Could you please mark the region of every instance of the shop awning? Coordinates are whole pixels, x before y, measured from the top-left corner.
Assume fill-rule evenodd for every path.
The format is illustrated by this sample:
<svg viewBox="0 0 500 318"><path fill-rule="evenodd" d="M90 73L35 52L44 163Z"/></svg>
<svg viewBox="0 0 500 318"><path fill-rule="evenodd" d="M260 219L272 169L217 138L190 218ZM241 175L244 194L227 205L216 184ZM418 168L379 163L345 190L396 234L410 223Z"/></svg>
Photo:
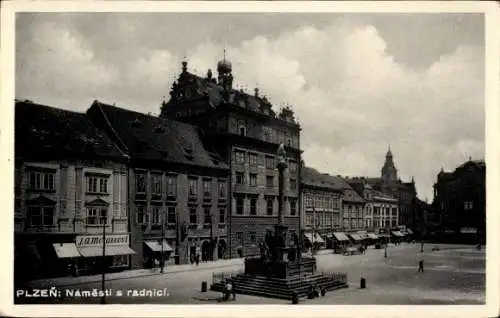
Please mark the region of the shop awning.
<svg viewBox="0 0 500 318"><path fill-rule="evenodd" d="M80 253L79 253L75 243L54 243L53 246L58 257L61 258L66 258L81 257Z"/></svg>
<svg viewBox="0 0 500 318"><path fill-rule="evenodd" d="M154 252L160 252L161 254L162 249L162 245L157 241L145 241L144 243ZM163 240L163 251L166 252L172 252L173 250L173 248L165 241L167 240Z"/></svg>
<svg viewBox="0 0 500 318"><path fill-rule="evenodd" d="M391 233L395 236L401 237L405 236L399 231L392 231Z"/></svg>
<svg viewBox="0 0 500 318"><path fill-rule="evenodd" d="M357 234L351 233L353 234L349 234L349 235L353 240L357 241L361 241L363 239Z"/></svg>
<svg viewBox="0 0 500 318"><path fill-rule="evenodd" d="M325 243L324 239L317 233L315 233L314 238L314 242L317 243Z"/></svg>
<svg viewBox="0 0 500 318"><path fill-rule="evenodd" d="M336 239L340 241L349 241L349 238L344 234L346 233L340 232L336 232L334 233L333 233Z"/></svg>
<svg viewBox="0 0 500 318"><path fill-rule="evenodd" d="M357 231L359 232L355 233L361 237L361 239L365 239L369 238L369 237L366 231Z"/></svg>
<svg viewBox="0 0 500 318"><path fill-rule="evenodd" d="M304 235L308 241L309 240L311 242L313 241L313 237L312 233L304 233Z"/></svg>
<svg viewBox="0 0 500 318"><path fill-rule="evenodd" d="M129 246L125 245L110 245L105 247L105 256L128 255L137 253L132 250ZM98 257L103 255L103 246L92 246L90 247L82 247L78 249L78 250L83 257Z"/></svg>
<svg viewBox="0 0 500 318"><path fill-rule="evenodd" d="M368 233L367 236L368 234L368 238L373 239L378 239L379 238L376 234L372 233Z"/></svg>

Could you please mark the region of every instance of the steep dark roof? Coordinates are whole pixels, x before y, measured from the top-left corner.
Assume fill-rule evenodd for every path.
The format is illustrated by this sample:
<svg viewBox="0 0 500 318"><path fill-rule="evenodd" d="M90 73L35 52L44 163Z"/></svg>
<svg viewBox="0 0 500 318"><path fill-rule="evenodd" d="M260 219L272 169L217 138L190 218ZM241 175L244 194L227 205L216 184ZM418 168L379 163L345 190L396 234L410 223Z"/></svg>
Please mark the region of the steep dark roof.
<svg viewBox="0 0 500 318"><path fill-rule="evenodd" d="M344 189L342 184L338 180L327 174L323 174L319 172L315 169L310 167L301 167L301 182L306 186L318 187L328 189L334 190L340 192Z"/></svg>
<svg viewBox="0 0 500 318"><path fill-rule="evenodd" d="M215 79L209 80L208 78L204 78L186 71L181 74L178 79L178 84L176 83L171 93L171 98L167 104L173 103L178 100L180 103L190 100L194 100L208 97L208 103L212 108L216 108L224 102L226 93L221 85L216 84ZM272 105L267 97L253 94L249 94L241 90L234 89L230 89L228 93L228 103L239 106L276 119L280 116L272 109ZM179 100L176 93L184 90L190 96L184 96Z"/></svg>
<svg viewBox="0 0 500 318"><path fill-rule="evenodd" d="M336 179L339 184L341 184L344 190L344 194L349 194L344 196L343 201L350 202L358 203L362 203L366 201L357 193L355 189L353 189L345 179L339 176L332 176L332 178Z"/></svg>
<svg viewBox="0 0 500 318"><path fill-rule="evenodd" d="M102 129L107 129L109 133L113 134L124 149L133 159L161 161L173 162L202 167L225 169L229 168L221 159L219 155L206 149L201 139L200 132L197 127L170 119L161 118L109 105L95 101L87 112L90 118Z"/></svg>
<svg viewBox="0 0 500 318"><path fill-rule="evenodd" d="M15 106L15 156L25 158L38 158L42 157L46 159L73 158L94 158L98 156L109 158L122 159L127 158L108 137L94 126L84 113L79 113L38 104L28 101L16 101Z"/></svg>

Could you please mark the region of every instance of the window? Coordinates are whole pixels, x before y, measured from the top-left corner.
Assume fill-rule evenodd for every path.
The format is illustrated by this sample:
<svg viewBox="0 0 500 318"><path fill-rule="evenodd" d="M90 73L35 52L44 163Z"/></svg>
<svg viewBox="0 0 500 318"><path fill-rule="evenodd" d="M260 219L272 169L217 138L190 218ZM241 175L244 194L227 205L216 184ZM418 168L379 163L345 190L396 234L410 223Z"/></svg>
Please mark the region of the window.
<svg viewBox="0 0 500 318"><path fill-rule="evenodd" d="M293 161L290 161L289 164L289 170L291 173L295 173L297 170L297 163Z"/></svg>
<svg viewBox="0 0 500 318"><path fill-rule="evenodd" d="M103 225L107 224L107 209L105 208L88 208L87 211L87 216L86 223L89 225Z"/></svg>
<svg viewBox="0 0 500 318"><path fill-rule="evenodd" d="M167 195L170 196L176 196L176 177L174 176L167 176Z"/></svg>
<svg viewBox="0 0 500 318"><path fill-rule="evenodd" d="M236 232L236 240L237 244L242 245L243 245L244 241L243 243L243 232Z"/></svg>
<svg viewBox="0 0 500 318"><path fill-rule="evenodd" d="M204 223L205 225L210 224L212 223L211 216L211 208L209 207L204 207Z"/></svg>
<svg viewBox="0 0 500 318"><path fill-rule="evenodd" d="M464 204L464 210L472 210L473 208L473 202L471 201L465 201Z"/></svg>
<svg viewBox="0 0 500 318"><path fill-rule="evenodd" d="M219 208L219 223L221 224L225 224L225 208Z"/></svg>
<svg viewBox="0 0 500 318"><path fill-rule="evenodd" d="M276 166L275 163L274 157L268 156L266 156L266 168L269 169L275 169Z"/></svg>
<svg viewBox="0 0 500 318"><path fill-rule="evenodd" d="M218 185L219 195L220 198L225 198L226 196L226 191L225 182L223 181L219 181Z"/></svg>
<svg viewBox="0 0 500 318"><path fill-rule="evenodd" d="M251 243L255 243L256 241L256 232L249 232L249 238Z"/></svg>
<svg viewBox="0 0 500 318"><path fill-rule="evenodd" d="M244 199L242 197L238 197L236 200L236 214L239 215L243 215L244 213Z"/></svg>
<svg viewBox="0 0 500 318"><path fill-rule="evenodd" d="M146 212L146 208L143 206L138 206L137 209L137 224L141 225L148 224L149 222L148 215Z"/></svg>
<svg viewBox="0 0 500 318"><path fill-rule="evenodd" d="M306 218L306 226L312 226L313 224L313 216L312 214L308 214Z"/></svg>
<svg viewBox="0 0 500 318"><path fill-rule="evenodd" d="M92 193L108 193L108 178L104 177L91 176L87 176L86 178L87 182L87 192Z"/></svg>
<svg viewBox="0 0 500 318"><path fill-rule="evenodd" d="M243 183L244 185L244 173L240 172L236 172L236 184L242 185Z"/></svg>
<svg viewBox="0 0 500 318"><path fill-rule="evenodd" d="M296 216L297 208L297 200L295 199L290 199L290 214L294 216L295 214Z"/></svg>
<svg viewBox="0 0 500 318"><path fill-rule="evenodd" d="M246 130L246 125L244 121L239 121L238 123L239 135L242 136L246 136L247 131Z"/></svg>
<svg viewBox="0 0 500 318"><path fill-rule="evenodd" d="M175 225L176 223L176 209L174 206L171 206L167 207L167 224L170 225Z"/></svg>
<svg viewBox="0 0 500 318"><path fill-rule="evenodd" d="M31 190L48 190L50 191L55 190L54 181L55 177L55 173L41 172L30 172L29 175L29 186Z"/></svg>
<svg viewBox="0 0 500 318"><path fill-rule="evenodd" d="M297 188L297 184L296 179L290 179L290 189L292 190L296 190ZM323 203L325 203L324 201Z"/></svg>
<svg viewBox="0 0 500 318"><path fill-rule="evenodd" d="M267 215L273 215L273 201L275 201L271 198L268 198L266 201L267 205L266 209L267 213Z"/></svg>
<svg viewBox="0 0 500 318"><path fill-rule="evenodd" d="M205 180L203 181L204 195L206 197L210 197L211 195L211 180Z"/></svg>
<svg viewBox="0 0 500 318"><path fill-rule="evenodd" d="M250 184L250 186L256 186L257 184L257 174L250 174L250 180L249 178Z"/></svg>
<svg viewBox="0 0 500 318"><path fill-rule="evenodd" d="M196 179L190 178L189 181L189 196L196 197L198 192L197 185L198 180Z"/></svg>
<svg viewBox="0 0 500 318"><path fill-rule="evenodd" d="M154 195L161 195L162 191L162 175L160 174L151 174L151 193Z"/></svg>
<svg viewBox="0 0 500 318"><path fill-rule="evenodd" d="M257 166L258 164L258 155L253 153L249 153L248 155L249 161L249 165L253 166Z"/></svg>
<svg viewBox="0 0 500 318"><path fill-rule="evenodd" d="M152 209L152 224L156 225L160 225L161 223L161 207L155 206L153 206Z"/></svg>
<svg viewBox="0 0 500 318"><path fill-rule="evenodd" d="M235 151L235 160L237 164L244 164L245 162L245 153L241 151Z"/></svg>
<svg viewBox="0 0 500 318"><path fill-rule="evenodd" d="M257 199L255 198L251 198L250 201L250 215L256 215L257 213Z"/></svg>
<svg viewBox="0 0 500 318"><path fill-rule="evenodd" d="M36 207L30 206L32 207L28 207L28 211L29 223L32 226L49 226L54 225L54 207Z"/></svg>
<svg viewBox="0 0 500 318"><path fill-rule="evenodd" d="M274 187L274 176L266 176L266 186L269 187Z"/></svg>
<svg viewBox="0 0 500 318"><path fill-rule="evenodd" d="M145 193L146 191L146 175L143 173L137 173L136 176L136 192L139 193Z"/></svg>
<svg viewBox="0 0 500 318"><path fill-rule="evenodd" d="M190 213L189 220L191 225L196 225L197 223L197 211L196 207L191 207L190 209Z"/></svg>

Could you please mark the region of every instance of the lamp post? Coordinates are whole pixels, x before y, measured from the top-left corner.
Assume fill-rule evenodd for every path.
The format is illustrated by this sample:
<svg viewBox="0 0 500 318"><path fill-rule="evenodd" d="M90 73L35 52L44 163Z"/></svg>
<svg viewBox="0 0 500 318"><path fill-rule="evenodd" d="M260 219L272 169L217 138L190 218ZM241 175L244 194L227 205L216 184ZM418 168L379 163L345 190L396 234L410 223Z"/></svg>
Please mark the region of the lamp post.
<svg viewBox="0 0 500 318"><path fill-rule="evenodd" d="M165 227L165 208L162 209L161 222L161 248L160 267L160 273L164 273L164 245Z"/></svg>
<svg viewBox="0 0 500 318"><path fill-rule="evenodd" d="M105 284L106 261L105 256L106 258L106 252L105 254L106 248L106 235L107 217L104 224L103 225L103 244L102 263L102 275L101 279L102 291L103 293L101 299L101 304L106 304Z"/></svg>

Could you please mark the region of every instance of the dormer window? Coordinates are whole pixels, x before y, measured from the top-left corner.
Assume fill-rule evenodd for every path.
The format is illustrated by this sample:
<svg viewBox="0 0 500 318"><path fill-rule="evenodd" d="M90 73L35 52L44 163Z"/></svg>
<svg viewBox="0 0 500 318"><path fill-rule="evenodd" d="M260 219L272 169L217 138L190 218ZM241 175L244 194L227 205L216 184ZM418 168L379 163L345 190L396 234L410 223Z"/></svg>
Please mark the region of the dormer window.
<svg viewBox="0 0 500 318"><path fill-rule="evenodd" d="M189 160L193 160L193 150L191 146L185 146L184 148L184 152L185 158Z"/></svg>
<svg viewBox="0 0 500 318"><path fill-rule="evenodd" d="M238 127L239 135L242 136L246 136L247 132L246 125L244 121L239 121L238 123Z"/></svg>

